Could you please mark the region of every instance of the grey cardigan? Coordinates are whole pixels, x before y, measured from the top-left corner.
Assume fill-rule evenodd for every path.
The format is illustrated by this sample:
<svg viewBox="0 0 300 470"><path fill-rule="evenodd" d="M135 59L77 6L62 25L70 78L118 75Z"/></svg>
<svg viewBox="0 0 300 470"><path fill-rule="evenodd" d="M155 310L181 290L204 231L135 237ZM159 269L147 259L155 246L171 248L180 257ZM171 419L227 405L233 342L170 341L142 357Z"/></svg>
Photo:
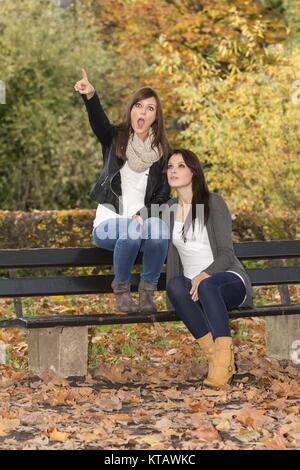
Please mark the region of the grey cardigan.
<svg viewBox="0 0 300 470"><path fill-rule="evenodd" d="M243 266L237 258L234 253L232 238L232 221L230 212L223 198L219 194L211 192L209 200L210 212L206 226L214 260L204 271L211 275L220 272L231 270L241 275L245 283L246 289L246 297L241 307L252 307L255 294L252 288L250 279ZM172 278L176 276L183 275L183 267L177 250L172 241L172 237L174 222L174 212L170 211L167 217L166 210L163 214L163 219L169 224L170 236L167 259L167 282ZM166 204L170 207L178 202L178 198L172 198ZM174 309L167 295L167 303L168 309L173 310Z"/></svg>

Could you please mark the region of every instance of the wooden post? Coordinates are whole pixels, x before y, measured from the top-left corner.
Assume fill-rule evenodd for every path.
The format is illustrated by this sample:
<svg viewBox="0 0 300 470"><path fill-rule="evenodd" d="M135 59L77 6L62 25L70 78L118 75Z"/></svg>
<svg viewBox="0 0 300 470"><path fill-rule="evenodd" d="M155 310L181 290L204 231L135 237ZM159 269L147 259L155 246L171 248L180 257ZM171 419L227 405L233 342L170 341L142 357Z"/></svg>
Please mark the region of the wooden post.
<svg viewBox="0 0 300 470"><path fill-rule="evenodd" d="M38 372L44 370L51 370L62 377L77 376L85 376L87 372L88 346L88 327L53 327L55 328L33 329L29 330L28 338L29 367L33 372Z"/></svg>
<svg viewBox="0 0 300 470"><path fill-rule="evenodd" d="M294 356L293 354L295 346L295 341L300 341L300 315L286 315L288 316L280 315L282 316L270 317L266 317L265 329L266 351L267 356L280 359L292 360ZM279 286L280 299L282 304L291 304L288 287L287 285ZM282 265L282 260L272 260L271 262L273 266L278 266Z"/></svg>

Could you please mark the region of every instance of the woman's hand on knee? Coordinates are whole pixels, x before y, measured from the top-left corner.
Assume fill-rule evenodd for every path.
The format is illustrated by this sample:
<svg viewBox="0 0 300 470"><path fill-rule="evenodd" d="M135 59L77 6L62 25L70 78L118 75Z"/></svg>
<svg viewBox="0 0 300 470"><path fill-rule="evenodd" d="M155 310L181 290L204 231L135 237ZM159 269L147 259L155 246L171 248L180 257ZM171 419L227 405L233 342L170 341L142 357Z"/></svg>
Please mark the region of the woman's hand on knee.
<svg viewBox="0 0 300 470"><path fill-rule="evenodd" d="M211 276L205 272L202 272L196 276L191 280L192 286L190 292L193 301L197 301L199 300L198 293L198 288L201 282L205 279Z"/></svg>
<svg viewBox="0 0 300 470"><path fill-rule="evenodd" d="M141 216L136 214L132 216L132 219L137 220L142 226L144 222Z"/></svg>

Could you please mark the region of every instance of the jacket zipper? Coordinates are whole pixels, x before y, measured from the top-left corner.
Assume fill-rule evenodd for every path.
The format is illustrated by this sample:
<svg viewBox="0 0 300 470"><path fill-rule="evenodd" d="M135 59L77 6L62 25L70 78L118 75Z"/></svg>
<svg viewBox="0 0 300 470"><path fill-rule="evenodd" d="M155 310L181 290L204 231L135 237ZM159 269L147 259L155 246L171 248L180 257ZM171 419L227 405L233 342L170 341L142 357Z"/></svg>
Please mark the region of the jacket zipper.
<svg viewBox="0 0 300 470"><path fill-rule="evenodd" d="M108 178L108 175L107 175L103 182L102 181L101 186L103 186Z"/></svg>

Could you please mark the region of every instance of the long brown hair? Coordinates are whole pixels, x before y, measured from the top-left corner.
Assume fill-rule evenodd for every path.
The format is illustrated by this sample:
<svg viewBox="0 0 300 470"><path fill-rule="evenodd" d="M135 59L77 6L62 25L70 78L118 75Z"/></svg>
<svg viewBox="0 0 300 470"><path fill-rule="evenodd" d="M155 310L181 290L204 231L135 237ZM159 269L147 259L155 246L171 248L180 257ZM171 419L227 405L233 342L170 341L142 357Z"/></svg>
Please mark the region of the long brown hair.
<svg viewBox="0 0 300 470"><path fill-rule="evenodd" d="M143 87L136 91L129 100L122 120L117 126L117 131L114 140L116 155L126 161L126 151L129 138L133 133L133 130L131 126L131 110L136 103L142 100L153 97L155 98L157 104L156 113L156 118L152 126L154 133L154 138L152 144L152 148L161 148L162 152L162 157L165 164L171 152L171 148L168 141L164 125L162 105L159 97L156 91L150 87Z"/></svg>
<svg viewBox="0 0 300 470"><path fill-rule="evenodd" d="M209 197L210 193L206 182L205 177L202 166L196 154L189 150L181 148L177 148L172 150L172 155L169 156L168 160L175 154L180 154L183 158L184 162L193 174L192 179L192 191L193 195L192 200L192 218L186 217L187 223L188 224L184 224L182 231L182 238L186 241L185 235L189 228L191 221L192 223L193 231L197 214L196 208L198 204L204 204L204 224L206 224L209 217Z"/></svg>

